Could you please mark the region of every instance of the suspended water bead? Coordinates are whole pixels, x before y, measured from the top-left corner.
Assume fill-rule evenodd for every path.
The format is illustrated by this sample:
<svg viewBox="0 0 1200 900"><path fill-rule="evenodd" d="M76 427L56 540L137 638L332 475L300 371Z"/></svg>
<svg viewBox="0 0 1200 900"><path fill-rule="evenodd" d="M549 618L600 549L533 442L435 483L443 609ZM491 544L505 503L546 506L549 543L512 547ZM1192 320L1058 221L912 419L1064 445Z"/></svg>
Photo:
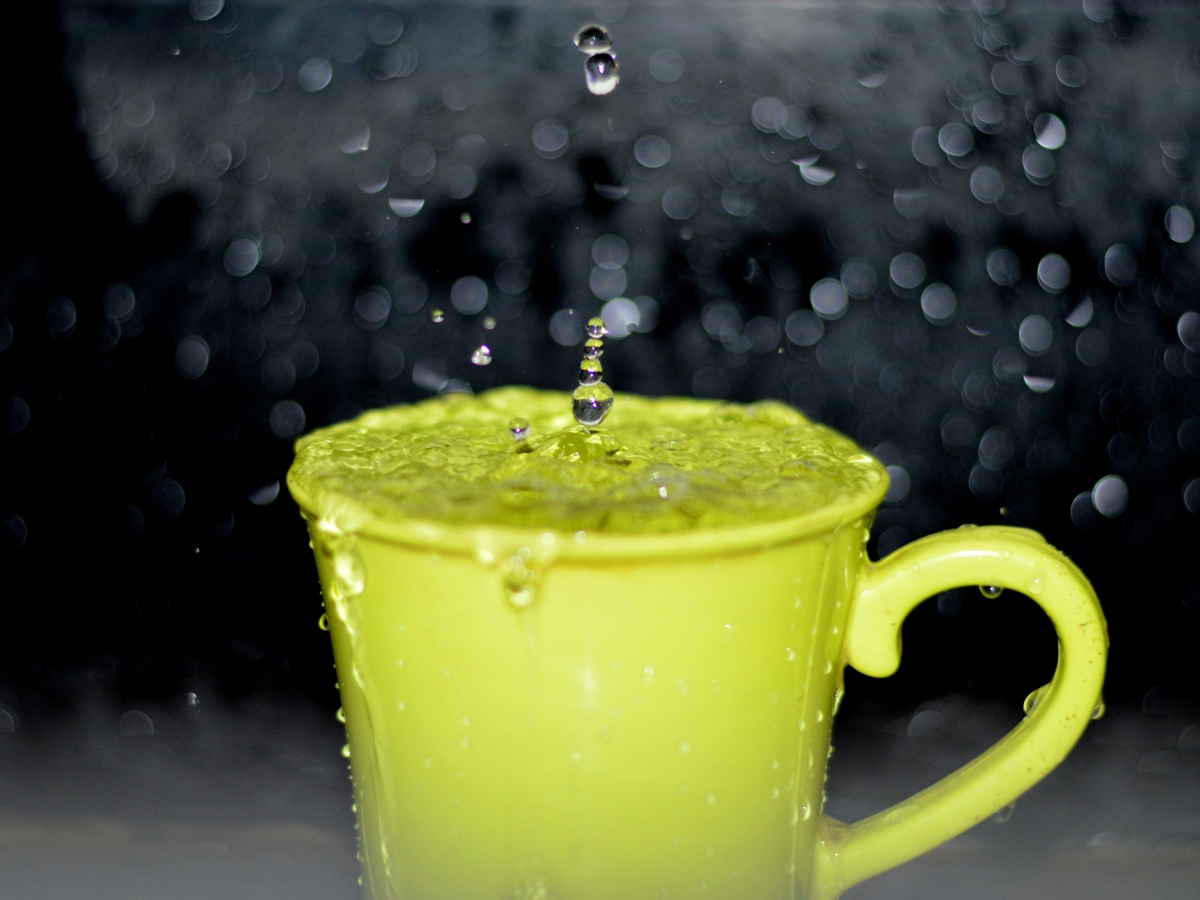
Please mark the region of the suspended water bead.
<svg viewBox="0 0 1200 900"><path fill-rule="evenodd" d="M519 442L523 441L528 437L530 430L530 424L527 419L520 417L514 417L509 421L508 426L510 432L515 441Z"/></svg>
<svg viewBox="0 0 1200 900"><path fill-rule="evenodd" d="M486 344L482 344L474 349L469 360L476 366L488 366L492 361L492 351Z"/></svg>
<svg viewBox="0 0 1200 900"><path fill-rule="evenodd" d="M582 27L576 34L574 38L574 44L582 52L591 55L611 50L613 44L611 35L603 25L591 24Z"/></svg>
<svg viewBox="0 0 1200 900"><path fill-rule="evenodd" d="M601 317L592 317L586 324L585 329L589 338L598 341L607 336L608 332Z"/></svg>
<svg viewBox="0 0 1200 900"><path fill-rule="evenodd" d="M585 359L581 361L579 376L579 385L592 385L601 381L603 377L603 369L601 364L597 359Z"/></svg>
<svg viewBox="0 0 1200 900"><path fill-rule="evenodd" d="M572 395L572 411L575 418L580 424L587 426L599 425L610 411L614 401L614 395L610 387L602 382L589 385L582 385L576 389Z"/></svg>
<svg viewBox="0 0 1200 900"><path fill-rule="evenodd" d="M444 312L438 308L432 309L430 314L431 320L435 323L442 323L445 318Z"/></svg>
<svg viewBox="0 0 1200 900"><path fill-rule="evenodd" d="M585 63L585 80L590 93L600 96L609 94L615 89L619 82L619 65L615 56L606 52L600 52L590 56Z"/></svg>
<svg viewBox="0 0 1200 900"><path fill-rule="evenodd" d="M486 330L493 330L497 323L495 318L491 316L486 316L482 322L482 327Z"/></svg>
<svg viewBox="0 0 1200 900"><path fill-rule="evenodd" d="M585 342L583 354L585 359L592 360L598 359L603 353L603 341L596 338L590 338Z"/></svg>
<svg viewBox="0 0 1200 900"><path fill-rule="evenodd" d="M983 596L993 599L998 597L1003 593L1004 588L998 586L982 585L979 588Z"/></svg>

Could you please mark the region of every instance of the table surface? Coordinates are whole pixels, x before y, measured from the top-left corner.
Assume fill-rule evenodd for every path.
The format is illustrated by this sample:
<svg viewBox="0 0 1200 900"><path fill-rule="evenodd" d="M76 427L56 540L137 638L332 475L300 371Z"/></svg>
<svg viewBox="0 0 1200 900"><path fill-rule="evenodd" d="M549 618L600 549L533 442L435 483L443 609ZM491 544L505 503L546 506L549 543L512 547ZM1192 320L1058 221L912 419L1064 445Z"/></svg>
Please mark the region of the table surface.
<svg viewBox="0 0 1200 900"><path fill-rule="evenodd" d="M24 727L0 741L0 898L19 900L88 900L123 898L336 900L358 896L350 795L339 729L324 709L265 697L231 710L209 701L188 712L150 711L154 736L121 737L119 709L94 708L60 726ZM1019 801L1005 823L988 821L934 851L846 893L847 900L1046 898L1055 900L1142 897L1170 900L1200 897L1200 753L1197 729L1184 733L1198 718L1120 710L1094 725L1064 766ZM829 787L831 814L856 819L919 789L969 759L1016 722L1017 711L955 695L896 717L862 709L840 722Z"/></svg>

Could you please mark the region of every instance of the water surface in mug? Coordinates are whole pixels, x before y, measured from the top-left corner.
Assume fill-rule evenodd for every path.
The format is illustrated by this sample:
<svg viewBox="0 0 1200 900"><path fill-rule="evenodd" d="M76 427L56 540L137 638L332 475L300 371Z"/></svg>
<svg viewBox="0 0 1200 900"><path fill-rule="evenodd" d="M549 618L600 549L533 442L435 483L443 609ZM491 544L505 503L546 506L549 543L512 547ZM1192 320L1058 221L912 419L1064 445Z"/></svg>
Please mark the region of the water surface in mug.
<svg viewBox="0 0 1200 900"><path fill-rule="evenodd" d="M301 440L292 479L320 505L336 498L348 498L376 515L467 525L491 525L622 534L669 533L778 521L877 491L886 474L882 466L842 435L810 421L791 407L771 401L742 405L678 398L650 398L621 394L601 428L577 424L568 394L504 387L476 396L450 394L417 404L374 411ZM523 418L522 428L514 430L513 417Z"/></svg>

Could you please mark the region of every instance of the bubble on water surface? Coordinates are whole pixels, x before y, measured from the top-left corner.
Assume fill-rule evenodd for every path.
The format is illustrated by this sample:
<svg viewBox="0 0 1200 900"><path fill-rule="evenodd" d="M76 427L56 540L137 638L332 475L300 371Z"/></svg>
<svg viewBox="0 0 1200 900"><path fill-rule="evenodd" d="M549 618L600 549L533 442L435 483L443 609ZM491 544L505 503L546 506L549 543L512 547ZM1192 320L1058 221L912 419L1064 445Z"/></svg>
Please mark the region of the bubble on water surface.
<svg viewBox="0 0 1200 900"><path fill-rule="evenodd" d="M520 442L525 440L529 435L531 426L528 420L522 417L514 417L508 423L508 428L514 440Z"/></svg>
<svg viewBox="0 0 1200 900"><path fill-rule="evenodd" d="M595 95L607 95L615 89L619 82L619 64L614 56L603 51L589 57L585 64L585 78L589 92Z"/></svg>

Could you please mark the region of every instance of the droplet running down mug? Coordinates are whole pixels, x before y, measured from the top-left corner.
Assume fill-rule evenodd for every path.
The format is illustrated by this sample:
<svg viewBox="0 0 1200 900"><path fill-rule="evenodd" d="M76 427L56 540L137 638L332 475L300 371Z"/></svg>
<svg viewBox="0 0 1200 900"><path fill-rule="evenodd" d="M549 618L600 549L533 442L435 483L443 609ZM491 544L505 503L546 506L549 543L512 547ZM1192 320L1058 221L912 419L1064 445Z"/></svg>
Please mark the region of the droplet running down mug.
<svg viewBox="0 0 1200 900"><path fill-rule="evenodd" d="M1007 805L1056 766L1080 737L1099 699L1106 663L1107 629L1095 595L1081 571L1031 530L968 526L918 540L874 564L864 552L872 517L887 491L887 471L852 442L781 404L727 405L708 401L620 396L601 429L576 425L566 394L510 388L377 411L302 438L288 484L309 523L329 620L348 734L366 889L371 897L411 900L652 900L694 898L826 900L951 838ZM1032 596L1054 623L1060 648L1057 672L1030 715L984 755L911 799L850 825L822 815L823 786L844 666L884 678L900 664L900 625L914 605L941 591L971 584L1010 589Z"/></svg>

